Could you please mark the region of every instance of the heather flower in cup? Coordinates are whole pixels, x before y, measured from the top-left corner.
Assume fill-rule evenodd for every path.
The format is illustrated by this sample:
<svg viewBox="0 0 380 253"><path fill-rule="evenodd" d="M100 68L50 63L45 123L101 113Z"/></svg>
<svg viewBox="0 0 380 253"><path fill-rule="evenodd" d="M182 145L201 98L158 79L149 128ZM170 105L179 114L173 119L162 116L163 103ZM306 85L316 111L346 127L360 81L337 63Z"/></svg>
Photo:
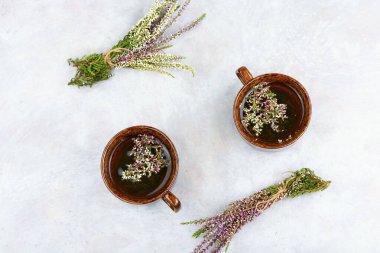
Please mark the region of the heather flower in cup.
<svg viewBox="0 0 380 253"><path fill-rule="evenodd" d="M131 151L126 154L127 155L133 156L134 160L133 164L125 164L123 170L121 174L122 180L125 180L135 182L140 182L142 177L150 177L154 174L159 173L162 167L167 166L168 163L165 159L162 145L158 139L151 135L144 134L140 134L135 138L133 140L134 145Z"/></svg>
<svg viewBox="0 0 380 253"><path fill-rule="evenodd" d="M254 132L256 136L260 136L264 127L267 125L270 126L273 131L278 133L282 131L280 125L287 117L286 113L287 109L287 104L280 104L277 102L276 93L271 92L270 88L267 84L262 82L255 86L252 90L247 96L244 105L243 111L242 124Z"/></svg>

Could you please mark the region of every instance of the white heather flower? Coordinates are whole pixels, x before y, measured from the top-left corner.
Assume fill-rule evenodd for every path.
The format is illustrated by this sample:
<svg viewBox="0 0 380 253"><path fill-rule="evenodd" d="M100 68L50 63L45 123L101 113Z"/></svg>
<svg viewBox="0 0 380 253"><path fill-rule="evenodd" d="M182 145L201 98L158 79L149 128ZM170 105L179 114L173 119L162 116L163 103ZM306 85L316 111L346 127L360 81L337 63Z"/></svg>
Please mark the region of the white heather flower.
<svg viewBox="0 0 380 253"><path fill-rule="evenodd" d="M134 158L134 163L124 165L127 169L122 172L121 176L122 180L127 180L135 182L139 182L143 176L150 177L153 173L157 174L161 169L162 167L167 166L168 162L164 159L163 148L162 144L153 136L144 134L145 135L139 135L135 138L133 138L134 145L130 153Z"/></svg>
<svg viewBox="0 0 380 253"><path fill-rule="evenodd" d="M256 85L248 95L244 104L242 124L246 127L251 126L253 131L255 132L256 136L260 135L265 125L270 125L273 131L277 132L281 131L279 126L280 122L287 118L286 114L287 106L286 104L278 104L277 102L276 95L270 91L269 86L264 83L260 83Z"/></svg>

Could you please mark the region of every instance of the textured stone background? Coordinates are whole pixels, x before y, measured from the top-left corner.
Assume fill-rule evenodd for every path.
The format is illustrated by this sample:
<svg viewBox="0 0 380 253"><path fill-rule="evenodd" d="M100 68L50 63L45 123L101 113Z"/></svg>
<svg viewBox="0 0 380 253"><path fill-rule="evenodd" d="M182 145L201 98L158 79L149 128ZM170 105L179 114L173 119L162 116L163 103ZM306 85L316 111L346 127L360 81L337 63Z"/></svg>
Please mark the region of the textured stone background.
<svg viewBox="0 0 380 253"><path fill-rule="evenodd" d="M151 0L107 1L103 0L85 1L44 0L26 1L0 0L0 142L0 252L95 252L168 253L189 252L200 242L190 237L197 227L178 225L182 221L213 215L222 210L230 201L241 198L282 179L283 172L308 166L333 183L327 191L279 202L254 222L246 226L232 241L229 252L379 252L380 130L379 96L380 56L380 1L333 0L311 1L282 0L262 1L193 1L182 21L188 21L206 11L208 15L202 26L175 41L175 47L168 51L188 56L186 62L195 67L198 73L194 79L189 73L177 71L175 80L158 74L127 70L117 71L113 78L94 87L79 89L65 85L75 72L66 63L67 58L106 50L117 42L149 8ZM180 159L180 172L173 191L183 202L183 209L176 215L161 201L145 206L134 206L121 202L110 194L102 182L99 166L102 150L109 139L119 130L137 124L151 125L165 131L176 145ZM246 65L255 74L278 72L290 75L302 82L309 92L313 103L313 113L311 125L304 137L292 147L279 152L265 152L250 147L239 135L232 120L232 106L234 98L241 86L234 73L240 65Z"/></svg>

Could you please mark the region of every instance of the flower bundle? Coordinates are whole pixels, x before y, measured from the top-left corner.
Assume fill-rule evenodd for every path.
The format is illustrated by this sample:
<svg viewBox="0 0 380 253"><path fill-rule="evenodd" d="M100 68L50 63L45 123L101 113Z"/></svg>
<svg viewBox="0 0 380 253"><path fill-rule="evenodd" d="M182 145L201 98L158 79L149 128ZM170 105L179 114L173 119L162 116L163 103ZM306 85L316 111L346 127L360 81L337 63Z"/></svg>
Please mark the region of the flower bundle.
<svg viewBox="0 0 380 253"><path fill-rule="evenodd" d="M96 82L109 79L111 76L111 70L115 68L128 68L159 72L173 77L173 74L163 69L170 68L188 70L194 74L194 70L190 66L176 62L185 57L163 53L163 50L171 47L170 42L199 24L205 16L205 13L189 24L178 31L170 35L165 35L165 31L175 23L189 4L191 0L187 0L181 5L175 0L168 0L162 1L158 0L154 0L153 5L147 15L143 18L132 28L128 34L107 52L90 54L78 59L68 59L69 64L77 68L76 76L67 84L81 86L91 86Z"/></svg>
<svg viewBox="0 0 380 253"><path fill-rule="evenodd" d="M287 106L286 104L278 104L275 93L271 92L269 86L264 83L260 83L254 87L247 97L245 103L243 110L243 115L242 124L246 127L252 126L252 130L255 132L256 136L260 135L265 125L270 125L273 131L277 132L281 132L279 125L280 122L287 118L286 114Z"/></svg>
<svg viewBox="0 0 380 253"><path fill-rule="evenodd" d="M192 224L201 225L202 227L192 235L196 238L203 234L203 242L192 252L197 253L213 252L214 253L220 252L222 248L228 249L228 245L233 237L244 225L253 220L265 210L281 199L289 197L293 198L305 194L326 189L331 182L322 180L321 178L315 175L313 171L307 168L292 172L291 176L280 183L268 187L248 197L230 204L228 208L222 213L213 217L184 223L182 224Z"/></svg>
<svg viewBox="0 0 380 253"><path fill-rule="evenodd" d="M134 145L129 155L133 155L134 159L134 164L126 164L127 169L122 171L122 175L121 173L122 180L128 180L134 182L140 182L143 176L150 177L153 173L157 174L161 169L162 167L167 166L168 162L164 159L163 148L162 144L152 135L141 134L134 138L133 139Z"/></svg>

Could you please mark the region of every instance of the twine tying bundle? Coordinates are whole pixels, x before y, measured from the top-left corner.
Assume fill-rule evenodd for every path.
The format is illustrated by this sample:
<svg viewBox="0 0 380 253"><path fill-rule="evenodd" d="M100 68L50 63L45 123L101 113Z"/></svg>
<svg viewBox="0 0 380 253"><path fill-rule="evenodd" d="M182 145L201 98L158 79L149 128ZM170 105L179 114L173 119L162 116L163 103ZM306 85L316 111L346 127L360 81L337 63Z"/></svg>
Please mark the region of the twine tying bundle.
<svg viewBox="0 0 380 253"><path fill-rule="evenodd" d="M108 51L104 53L103 54L103 58L105 63L109 65L109 66L114 68L118 66L118 65L112 62L111 54L114 53L123 53L128 52L130 55L130 60L129 58L128 62L133 61L134 57L133 52L131 50L124 48L118 47L120 48L115 48Z"/></svg>
<svg viewBox="0 0 380 253"><path fill-rule="evenodd" d="M255 209L261 212L268 208L269 206L270 205L286 196L287 191L286 184L284 181L283 184L282 182L278 188L278 189L277 193L274 194L267 200L260 201L256 204Z"/></svg>

